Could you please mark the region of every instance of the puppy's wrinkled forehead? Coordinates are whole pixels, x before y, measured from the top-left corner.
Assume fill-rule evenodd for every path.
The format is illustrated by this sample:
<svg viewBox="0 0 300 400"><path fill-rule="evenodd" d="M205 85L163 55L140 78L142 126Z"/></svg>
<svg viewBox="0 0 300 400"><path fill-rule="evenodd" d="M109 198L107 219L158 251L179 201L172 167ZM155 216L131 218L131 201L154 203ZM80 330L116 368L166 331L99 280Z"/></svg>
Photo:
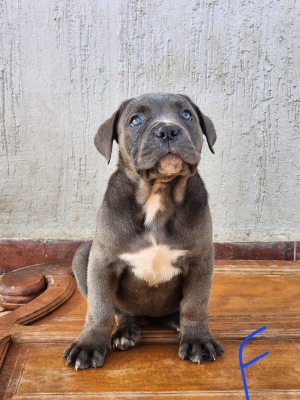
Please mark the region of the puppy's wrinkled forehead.
<svg viewBox="0 0 300 400"><path fill-rule="evenodd" d="M189 101L180 95L177 95L162 93L160 94L146 95L135 98L130 101L127 105L122 114L121 119L122 123L129 121L135 116L144 115L148 119L153 119L160 120L166 122L179 120L181 114L183 110L187 110L191 112L193 108Z"/></svg>

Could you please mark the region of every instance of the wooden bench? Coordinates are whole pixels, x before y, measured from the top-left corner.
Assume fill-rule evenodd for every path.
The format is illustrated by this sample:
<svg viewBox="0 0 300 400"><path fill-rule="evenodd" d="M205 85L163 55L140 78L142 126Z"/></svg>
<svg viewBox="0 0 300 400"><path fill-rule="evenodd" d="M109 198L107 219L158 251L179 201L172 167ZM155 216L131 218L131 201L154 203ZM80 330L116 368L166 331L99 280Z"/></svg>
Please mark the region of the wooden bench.
<svg viewBox="0 0 300 400"><path fill-rule="evenodd" d="M233 400L246 398L240 369L238 354L241 342L252 332L263 326L268 327L248 342L243 351L244 364L265 352L269 354L245 369L250 398L272 400L300 399L300 262L274 261L216 261L214 281L210 301L210 328L226 350L215 362L206 362L199 365L178 358L178 339L175 333L161 326L143 326L140 345L128 351L109 351L104 366L96 370L92 369L76 372L74 368L67 367L62 356L64 348L79 335L83 325L86 311L86 302L77 289L69 261L28 267L4 275L0 283L0 300L14 311L0 317L0 399L24 400L29 399L49 400L92 399L190 399ZM37 297L32 300L34 289Z"/></svg>

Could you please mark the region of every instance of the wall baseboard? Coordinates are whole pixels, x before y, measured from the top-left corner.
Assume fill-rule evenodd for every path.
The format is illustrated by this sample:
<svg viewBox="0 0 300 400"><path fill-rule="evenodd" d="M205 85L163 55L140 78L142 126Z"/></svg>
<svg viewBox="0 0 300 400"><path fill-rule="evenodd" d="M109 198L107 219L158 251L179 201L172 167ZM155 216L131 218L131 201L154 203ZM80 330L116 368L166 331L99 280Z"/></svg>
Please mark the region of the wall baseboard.
<svg viewBox="0 0 300 400"><path fill-rule="evenodd" d="M215 243L215 259L220 259L229 260L233 259L248 260L278 260L295 261L300 260L300 242L252 242L230 243Z"/></svg>
<svg viewBox="0 0 300 400"><path fill-rule="evenodd" d="M38 240L0 239L0 273L6 273L19 268L31 265L38 264L69 260L73 258L74 253L83 241L75 240Z"/></svg>
<svg viewBox="0 0 300 400"><path fill-rule="evenodd" d="M76 250L83 241L81 240L36 240L0 239L0 273L6 273L21 267L38 264L68 260L72 259ZM215 243L215 259L234 260L275 260L300 261L300 242L244 242L242 243Z"/></svg>

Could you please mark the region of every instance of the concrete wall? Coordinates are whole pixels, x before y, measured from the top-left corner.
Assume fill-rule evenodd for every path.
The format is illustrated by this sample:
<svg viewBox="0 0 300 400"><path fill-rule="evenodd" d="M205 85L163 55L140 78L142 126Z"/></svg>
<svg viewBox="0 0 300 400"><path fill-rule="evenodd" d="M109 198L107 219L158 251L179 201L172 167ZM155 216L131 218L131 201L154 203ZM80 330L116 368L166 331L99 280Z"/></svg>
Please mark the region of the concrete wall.
<svg viewBox="0 0 300 400"><path fill-rule="evenodd" d="M96 212L114 165L108 165L93 146L93 137L100 123L109 117L123 99L147 92L166 91L188 94L214 122L218 133L215 157L205 149L200 170L209 190L214 224L214 238L216 242L249 241L300 240L300 135L299 131L300 67L300 2L296 0L157 0L89 0L9 0L0 3L0 51L1 135L0 158L1 184L1 237L40 239L86 238L93 236ZM115 147L114 162L118 155Z"/></svg>

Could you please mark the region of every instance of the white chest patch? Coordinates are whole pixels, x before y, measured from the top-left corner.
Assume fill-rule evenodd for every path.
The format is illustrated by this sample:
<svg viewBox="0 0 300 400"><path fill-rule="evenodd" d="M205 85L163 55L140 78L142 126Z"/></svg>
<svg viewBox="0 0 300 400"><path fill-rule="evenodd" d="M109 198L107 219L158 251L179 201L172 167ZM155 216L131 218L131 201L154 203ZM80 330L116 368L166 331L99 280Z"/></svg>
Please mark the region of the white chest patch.
<svg viewBox="0 0 300 400"><path fill-rule="evenodd" d="M180 268L176 267L172 264L180 257L186 254L187 250L175 250L166 245L157 245L156 243L135 253L127 253L121 254L119 258L131 265L133 268L133 272L137 277L146 281L149 286L155 286L163 282L169 281L175 276L180 274L181 272Z"/></svg>
<svg viewBox="0 0 300 400"><path fill-rule="evenodd" d="M163 205L161 201L161 195L158 193L152 192L146 202L143 208L146 215L145 222L146 226L150 224L153 220L157 212L164 209Z"/></svg>

